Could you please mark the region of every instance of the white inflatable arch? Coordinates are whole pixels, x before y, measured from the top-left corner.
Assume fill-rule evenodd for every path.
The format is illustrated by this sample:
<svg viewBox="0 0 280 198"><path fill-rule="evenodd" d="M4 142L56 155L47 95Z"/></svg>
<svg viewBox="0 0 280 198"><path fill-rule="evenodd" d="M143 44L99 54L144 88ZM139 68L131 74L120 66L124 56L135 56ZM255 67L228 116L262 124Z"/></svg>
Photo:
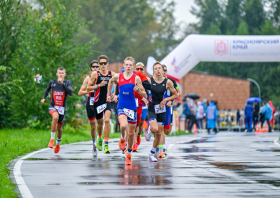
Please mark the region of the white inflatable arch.
<svg viewBox="0 0 280 198"><path fill-rule="evenodd" d="M193 34L188 36L172 51L162 60L160 62L164 64L168 67L168 75L180 79L184 76L201 61L204 62L280 62L280 35L254 36L240 36L208 35L197 35ZM157 61L153 57L149 57L147 63L147 71L151 76L153 73L152 64Z"/></svg>

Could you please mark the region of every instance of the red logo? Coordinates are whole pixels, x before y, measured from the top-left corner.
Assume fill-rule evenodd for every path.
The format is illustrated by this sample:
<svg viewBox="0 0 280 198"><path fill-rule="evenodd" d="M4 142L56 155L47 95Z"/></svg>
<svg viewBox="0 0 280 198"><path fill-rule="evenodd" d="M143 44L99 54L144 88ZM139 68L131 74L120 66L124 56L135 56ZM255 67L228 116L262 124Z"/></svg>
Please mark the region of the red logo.
<svg viewBox="0 0 280 198"><path fill-rule="evenodd" d="M215 54L220 55L227 55L228 53L228 40L216 40L215 43Z"/></svg>

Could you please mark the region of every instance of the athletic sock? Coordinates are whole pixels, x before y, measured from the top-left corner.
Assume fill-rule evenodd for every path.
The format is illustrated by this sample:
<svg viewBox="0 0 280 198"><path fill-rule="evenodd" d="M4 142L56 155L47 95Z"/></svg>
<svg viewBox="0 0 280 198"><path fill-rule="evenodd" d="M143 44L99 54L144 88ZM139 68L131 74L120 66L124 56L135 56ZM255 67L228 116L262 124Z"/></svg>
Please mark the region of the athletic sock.
<svg viewBox="0 0 280 198"><path fill-rule="evenodd" d="M151 154L155 154L156 148L152 147Z"/></svg>
<svg viewBox="0 0 280 198"><path fill-rule="evenodd" d="M101 136L99 136L101 135L98 135L99 139L102 139L102 134Z"/></svg>
<svg viewBox="0 0 280 198"><path fill-rule="evenodd" d="M51 139L55 139L55 133L57 132L51 132Z"/></svg>
<svg viewBox="0 0 280 198"><path fill-rule="evenodd" d="M159 151L159 147L156 147L156 151L158 152Z"/></svg>
<svg viewBox="0 0 280 198"><path fill-rule="evenodd" d="M124 138L126 137L121 135L121 139L126 139Z"/></svg>
<svg viewBox="0 0 280 198"><path fill-rule="evenodd" d="M104 138L104 144L107 145L108 145L109 139L110 138Z"/></svg>
<svg viewBox="0 0 280 198"><path fill-rule="evenodd" d="M132 150L128 149L127 150L127 155L131 155Z"/></svg>
<svg viewBox="0 0 280 198"><path fill-rule="evenodd" d="M163 145L159 145L159 150L162 151L163 151Z"/></svg>
<svg viewBox="0 0 280 198"><path fill-rule="evenodd" d="M166 149L166 145L164 143L163 145L163 149Z"/></svg>
<svg viewBox="0 0 280 198"><path fill-rule="evenodd" d="M56 145L60 145L61 139L57 139L56 141Z"/></svg>
<svg viewBox="0 0 280 198"><path fill-rule="evenodd" d="M94 138L92 138L93 143L93 147L97 146L96 145L95 141L97 140Z"/></svg>

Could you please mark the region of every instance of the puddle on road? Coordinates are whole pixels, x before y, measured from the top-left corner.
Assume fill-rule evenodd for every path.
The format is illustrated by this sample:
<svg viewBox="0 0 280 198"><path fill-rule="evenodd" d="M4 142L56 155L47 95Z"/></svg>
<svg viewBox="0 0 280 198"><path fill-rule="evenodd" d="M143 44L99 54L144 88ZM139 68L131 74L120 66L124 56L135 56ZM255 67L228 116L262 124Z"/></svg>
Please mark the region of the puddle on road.
<svg viewBox="0 0 280 198"><path fill-rule="evenodd" d="M266 152L280 152L280 149L279 148L275 149L277 148L270 148L268 149L258 149L255 151Z"/></svg>
<svg viewBox="0 0 280 198"><path fill-rule="evenodd" d="M270 184L274 186L280 186L280 180L255 180L258 182L264 184Z"/></svg>
<svg viewBox="0 0 280 198"><path fill-rule="evenodd" d="M185 153L189 153L204 152L221 152L224 150L213 148L202 148L194 146L190 147L192 148L182 148L181 150Z"/></svg>
<svg viewBox="0 0 280 198"><path fill-rule="evenodd" d="M272 141L253 141L253 143L265 143L263 144L270 143L275 143Z"/></svg>
<svg viewBox="0 0 280 198"><path fill-rule="evenodd" d="M210 162L209 164L217 166L217 168L229 170L242 170L250 168L250 167L246 165L243 165L241 164L245 162Z"/></svg>
<svg viewBox="0 0 280 198"><path fill-rule="evenodd" d="M188 156L181 157L184 159L189 160L195 160L202 161L209 160L204 158L211 157L213 156L201 155L190 155Z"/></svg>
<svg viewBox="0 0 280 198"><path fill-rule="evenodd" d="M192 141L181 143L179 144L189 144L204 143L214 143L219 141L212 141L207 138L203 138L203 139L192 140Z"/></svg>

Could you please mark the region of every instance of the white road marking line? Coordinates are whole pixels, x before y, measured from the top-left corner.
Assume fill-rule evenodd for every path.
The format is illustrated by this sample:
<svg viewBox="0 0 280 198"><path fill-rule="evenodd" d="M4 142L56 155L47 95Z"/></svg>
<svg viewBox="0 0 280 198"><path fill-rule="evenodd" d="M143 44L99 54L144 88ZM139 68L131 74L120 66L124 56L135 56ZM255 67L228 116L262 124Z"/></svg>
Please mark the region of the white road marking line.
<svg viewBox="0 0 280 198"><path fill-rule="evenodd" d="M275 142L273 143L280 147L279 140L278 142L279 138L278 136L273 142Z"/></svg>
<svg viewBox="0 0 280 198"><path fill-rule="evenodd" d="M184 160L174 156L171 151L171 149L175 144L182 143L182 141L181 141L174 144L171 144L167 146L168 150L168 155L170 155L179 161L183 162L184 163L192 166L193 167L198 168L202 168L214 173L228 177L232 177L230 178L241 181L248 183L254 184L262 186L265 186L271 189L276 190L280 190L280 188L272 185L267 184L263 184L259 183L256 181L252 180L248 180L236 175L230 174L230 172L225 170L217 170L216 167L214 169L210 168L206 168L202 166L196 165L186 160ZM277 140L279 139L277 137L276 141L278 142L273 142L276 144L280 146L280 145ZM183 141L183 142L187 142L185 141Z"/></svg>
<svg viewBox="0 0 280 198"><path fill-rule="evenodd" d="M33 196L30 191L23 178L21 174L21 166L24 160L32 156L33 155L38 153L49 149L50 148L46 148L38 151L33 152L24 156L17 161L14 167L13 172L16 182L17 185L20 191L22 197L25 198L33 198Z"/></svg>

